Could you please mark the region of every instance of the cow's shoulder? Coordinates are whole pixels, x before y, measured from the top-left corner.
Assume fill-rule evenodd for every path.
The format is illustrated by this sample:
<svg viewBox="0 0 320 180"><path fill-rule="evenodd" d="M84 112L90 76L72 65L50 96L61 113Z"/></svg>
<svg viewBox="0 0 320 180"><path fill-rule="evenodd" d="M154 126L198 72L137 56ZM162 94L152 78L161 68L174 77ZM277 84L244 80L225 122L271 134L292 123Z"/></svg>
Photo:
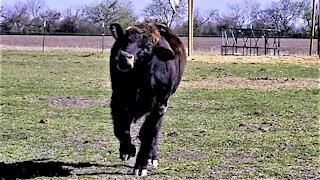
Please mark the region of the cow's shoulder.
<svg viewBox="0 0 320 180"><path fill-rule="evenodd" d="M181 56L176 58L177 59L186 59L186 50L184 45L177 34L172 30L168 27L164 25L159 23L155 23L159 31L161 36L165 38L165 39L169 44L173 51L175 52L176 56Z"/></svg>

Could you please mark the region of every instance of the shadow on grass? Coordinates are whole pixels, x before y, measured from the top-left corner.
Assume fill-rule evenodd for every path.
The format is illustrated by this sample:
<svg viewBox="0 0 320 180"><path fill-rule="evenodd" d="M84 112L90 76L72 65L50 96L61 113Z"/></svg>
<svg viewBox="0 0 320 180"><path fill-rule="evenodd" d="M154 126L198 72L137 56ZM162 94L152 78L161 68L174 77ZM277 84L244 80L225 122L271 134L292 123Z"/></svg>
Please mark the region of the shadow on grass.
<svg viewBox="0 0 320 180"><path fill-rule="evenodd" d="M73 170L77 169L93 167L112 168L117 168L124 167L133 168L122 164L110 165L106 165L87 163L70 163L51 161L44 160L39 160L21 161L8 164L4 163L5 162L0 162L0 179L29 179L39 177L65 177L73 175L77 175L81 176L86 175L97 175L101 174L110 175L128 175L118 172L95 172L79 174L75 174L71 173Z"/></svg>

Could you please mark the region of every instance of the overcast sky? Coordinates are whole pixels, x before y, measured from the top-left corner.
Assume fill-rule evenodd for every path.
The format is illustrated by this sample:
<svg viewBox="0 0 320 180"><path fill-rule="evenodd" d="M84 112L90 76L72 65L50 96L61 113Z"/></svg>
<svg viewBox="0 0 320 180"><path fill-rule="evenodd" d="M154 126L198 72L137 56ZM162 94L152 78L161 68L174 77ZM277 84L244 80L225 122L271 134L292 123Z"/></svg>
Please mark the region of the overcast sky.
<svg viewBox="0 0 320 180"><path fill-rule="evenodd" d="M220 12L225 11L228 6L228 4L231 4L236 2L240 2L243 0L194 0L194 7L196 8L200 8L201 10L214 9L219 9ZM62 10L69 7L76 7L96 2L99 0L46 0L46 5L54 9ZM135 12L140 14L142 10L147 4L151 2L151 0L132 0L136 10L137 11ZM4 5L11 5L17 0L0 0L3 6ZM264 6L269 3L270 3L271 0L255 0L258 2L263 6ZM22 1L27 1L25 0L19 0Z"/></svg>

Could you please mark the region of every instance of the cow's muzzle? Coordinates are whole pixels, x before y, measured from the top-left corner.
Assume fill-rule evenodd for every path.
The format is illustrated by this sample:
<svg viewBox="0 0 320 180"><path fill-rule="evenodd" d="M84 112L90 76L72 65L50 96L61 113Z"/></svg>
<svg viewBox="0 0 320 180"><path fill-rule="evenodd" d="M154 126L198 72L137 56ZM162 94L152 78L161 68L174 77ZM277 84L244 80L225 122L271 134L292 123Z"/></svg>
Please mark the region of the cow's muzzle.
<svg viewBox="0 0 320 180"><path fill-rule="evenodd" d="M124 51L120 51L119 60L117 67L118 69L119 70L123 72L127 72L128 71L134 67L134 55L133 55L129 53Z"/></svg>

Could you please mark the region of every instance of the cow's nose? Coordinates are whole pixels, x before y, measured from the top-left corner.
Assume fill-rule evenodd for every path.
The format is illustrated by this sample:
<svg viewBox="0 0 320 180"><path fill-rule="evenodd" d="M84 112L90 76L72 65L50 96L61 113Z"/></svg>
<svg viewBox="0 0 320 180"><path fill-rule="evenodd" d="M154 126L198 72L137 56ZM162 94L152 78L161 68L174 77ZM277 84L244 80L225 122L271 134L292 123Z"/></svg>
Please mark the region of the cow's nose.
<svg viewBox="0 0 320 180"><path fill-rule="evenodd" d="M129 53L124 51L120 51L120 60L118 64L118 66L119 70L126 71L133 68L134 64L134 57L133 55Z"/></svg>
<svg viewBox="0 0 320 180"><path fill-rule="evenodd" d="M122 54L125 58L129 59L133 58L133 55L129 53L123 51Z"/></svg>

